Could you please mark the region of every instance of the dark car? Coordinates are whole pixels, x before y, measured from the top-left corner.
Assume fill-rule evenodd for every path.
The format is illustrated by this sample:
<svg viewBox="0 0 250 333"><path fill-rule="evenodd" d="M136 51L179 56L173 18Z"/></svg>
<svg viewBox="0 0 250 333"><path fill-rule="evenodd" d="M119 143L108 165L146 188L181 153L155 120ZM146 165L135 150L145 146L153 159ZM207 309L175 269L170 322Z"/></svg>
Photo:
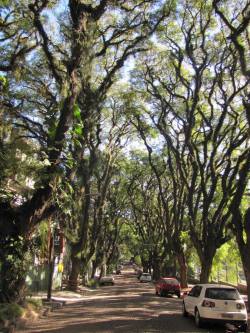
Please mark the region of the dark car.
<svg viewBox="0 0 250 333"><path fill-rule="evenodd" d="M160 278L155 284L156 295L165 296L168 294L174 294L178 296L179 299L181 295L180 289L180 285L179 281L175 278L169 277L162 277L164 278Z"/></svg>

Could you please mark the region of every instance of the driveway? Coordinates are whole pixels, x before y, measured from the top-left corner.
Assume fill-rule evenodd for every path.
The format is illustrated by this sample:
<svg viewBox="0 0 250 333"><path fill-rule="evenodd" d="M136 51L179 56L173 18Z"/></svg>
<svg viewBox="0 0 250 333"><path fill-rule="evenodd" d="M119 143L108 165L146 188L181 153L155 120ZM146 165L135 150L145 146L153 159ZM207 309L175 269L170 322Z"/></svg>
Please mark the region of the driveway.
<svg viewBox="0 0 250 333"><path fill-rule="evenodd" d="M128 272L116 277L115 286L106 286L87 294L80 302L68 304L52 313L47 318L43 318L32 324L24 330L17 332L22 333L36 333L40 332L55 333L80 333L84 332L105 333L141 333L166 332L193 333L197 332L204 333L225 333L224 327L213 326L202 329L197 329L194 324L193 318L183 318L181 312L181 307L182 301L174 296L166 298L162 298L155 295L154 286L150 284L139 283L134 275Z"/></svg>

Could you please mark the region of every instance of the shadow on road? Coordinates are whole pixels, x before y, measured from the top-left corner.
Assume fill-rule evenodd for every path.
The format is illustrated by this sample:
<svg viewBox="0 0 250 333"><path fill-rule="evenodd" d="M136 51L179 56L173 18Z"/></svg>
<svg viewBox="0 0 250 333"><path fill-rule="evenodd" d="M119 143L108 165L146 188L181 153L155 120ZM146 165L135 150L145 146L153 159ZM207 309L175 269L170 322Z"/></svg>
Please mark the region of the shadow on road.
<svg viewBox="0 0 250 333"><path fill-rule="evenodd" d="M181 308L182 300L175 297L164 298L156 296L153 284L141 284L135 277L135 275L127 274L126 275L116 276L116 282L114 286L106 286L96 290L85 296L81 303L69 304L56 312L53 312L49 318L39 320L39 321L20 333L85 333L147 333L160 332L197 333L224 332L224 329L214 327L203 329L197 329L192 318L183 318L181 315Z"/></svg>

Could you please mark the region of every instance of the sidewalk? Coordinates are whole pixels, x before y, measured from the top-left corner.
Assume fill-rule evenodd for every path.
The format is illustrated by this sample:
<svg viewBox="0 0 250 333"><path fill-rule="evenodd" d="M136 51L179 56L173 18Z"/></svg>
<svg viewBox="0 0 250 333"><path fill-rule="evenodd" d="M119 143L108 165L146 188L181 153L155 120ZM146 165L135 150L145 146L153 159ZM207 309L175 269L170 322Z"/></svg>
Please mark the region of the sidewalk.
<svg viewBox="0 0 250 333"><path fill-rule="evenodd" d="M86 299L91 293L95 291L95 289L90 289L85 287L81 287L79 291L80 292L76 292L67 290L63 290L53 291L52 294L51 300L57 302L61 302L64 304L75 303L80 302ZM45 292L39 292L31 296L32 298L46 300L47 298L47 293Z"/></svg>

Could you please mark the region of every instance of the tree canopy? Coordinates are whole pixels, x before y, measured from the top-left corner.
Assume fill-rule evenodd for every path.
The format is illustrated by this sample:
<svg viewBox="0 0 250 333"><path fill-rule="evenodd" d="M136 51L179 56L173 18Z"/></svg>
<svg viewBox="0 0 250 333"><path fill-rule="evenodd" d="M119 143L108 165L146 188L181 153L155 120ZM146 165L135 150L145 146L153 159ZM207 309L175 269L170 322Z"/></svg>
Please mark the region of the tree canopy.
<svg viewBox="0 0 250 333"><path fill-rule="evenodd" d="M250 208L248 204L250 159L249 140L250 119L249 88L249 2L229 4L228 0L200 1L143 0L115 1L51 0L15 1L1 0L0 5L0 106L0 259L1 301L20 301L23 297L26 267L25 255L31 251L32 242L42 222L48 219L54 220L63 231L70 250L71 269L68 285L71 289L76 289L79 274L87 272L89 265L93 265L92 277L96 267L115 267L127 238L127 253L138 256L145 270L152 270L154 278L169 273L170 266L178 269L182 286L187 286L190 254L187 246L198 256L201 268L200 281L207 282L212 275L221 246L225 249L236 238L250 296Z"/></svg>

